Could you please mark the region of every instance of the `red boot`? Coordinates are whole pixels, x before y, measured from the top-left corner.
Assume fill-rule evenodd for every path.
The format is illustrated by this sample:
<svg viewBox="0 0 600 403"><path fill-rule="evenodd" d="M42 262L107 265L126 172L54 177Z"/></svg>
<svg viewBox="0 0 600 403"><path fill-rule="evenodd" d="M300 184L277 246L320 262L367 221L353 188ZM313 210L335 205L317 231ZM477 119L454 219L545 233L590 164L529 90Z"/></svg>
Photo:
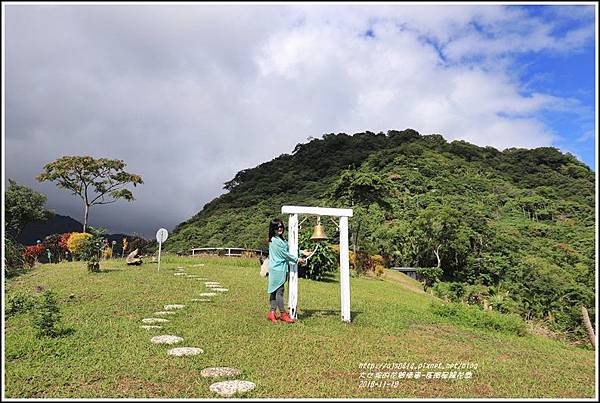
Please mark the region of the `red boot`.
<svg viewBox="0 0 600 403"><path fill-rule="evenodd" d="M276 314L275 316L275 311L271 310L267 316L267 317L272 323L276 324L277 323Z"/></svg>
<svg viewBox="0 0 600 403"><path fill-rule="evenodd" d="M286 313L285 311L281 313L280 319L285 322L290 323L294 323L295 321L289 316L287 312Z"/></svg>

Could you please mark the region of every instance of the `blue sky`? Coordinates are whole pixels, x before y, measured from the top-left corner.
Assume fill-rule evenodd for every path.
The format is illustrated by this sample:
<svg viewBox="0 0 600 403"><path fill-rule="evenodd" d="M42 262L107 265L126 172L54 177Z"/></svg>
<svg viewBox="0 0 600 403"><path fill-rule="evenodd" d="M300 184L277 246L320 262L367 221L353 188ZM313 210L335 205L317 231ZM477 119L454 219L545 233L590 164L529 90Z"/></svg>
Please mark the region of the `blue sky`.
<svg viewBox="0 0 600 403"><path fill-rule="evenodd" d="M596 7L591 5L513 5L498 3L295 3L240 4L170 3L140 5L90 4L2 4L4 13L5 91L4 175L47 195L49 209L81 219L81 204L73 196L50 183L39 183L34 179L44 165L65 155L82 155L125 160L128 171L143 176L144 185L134 189L135 203L120 202L92 210L89 224L106 228L111 232L138 232L151 238L160 226L170 230L202 209L204 205L224 192L223 183L232 179L238 171L251 168L293 150L297 144L330 133L384 132L412 128L423 134L441 134L447 141L462 140L499 149L553 146L575 155L595 171L596 129L595 81Z"/></svg>
<svg viewBox="0 0 600 403"><path fill-rule="evenodd" d="M541 111L539 117L558 137L552 144L565 152L569 152L575 155L583 162L595 170L596 146L596 130L595 126L596 104L596 70L595 40L584 41L582 45L560 53L552 51L530 52L518 56L515 60L516 64L526 66L520 79L524 86L532 91L543 92L564 99L574 100L576 104L566 111ZM569 19L565 19L554 32L558 36L564 36L570 31L581 27L593 17L593 7L580 7L589 10L589 16ZM525 10L529 13L550 22L557 20L548 10L555 7L543 6L518 7Z"/></svg>

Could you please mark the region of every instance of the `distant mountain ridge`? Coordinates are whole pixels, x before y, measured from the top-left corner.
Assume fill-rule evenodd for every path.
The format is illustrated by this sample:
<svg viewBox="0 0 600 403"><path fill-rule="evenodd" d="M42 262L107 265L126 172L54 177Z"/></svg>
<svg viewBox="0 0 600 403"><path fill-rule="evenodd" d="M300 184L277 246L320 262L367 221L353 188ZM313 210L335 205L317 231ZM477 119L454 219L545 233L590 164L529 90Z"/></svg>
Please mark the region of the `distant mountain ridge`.
<svg viewBox="0 0 600 403"><path fill-rule="evenodd" d="M82 223L72 218L72 217L59 214L55 214L48 221L42 222L31 222L26 224L21 234L17 237L17 241L24 245L35 245L38 240L43 241L46 236L54 234L60 234L70 232L82 232L83 228ZM102 236L110 241L116 241L120 244L125 236L131 241L133 237L132 235L120 234L106 234Z"/></svg>
<svg viewBox="0 0 600 403"><path fill-rule="evenodd" d="M25 225L21 233L17 238L18 242L24 245L34 245L38 240L43 241L46 236L53 234L60 234L68 232L82 232L84 225L71 217L58 214L54 214L48 221L40 222L42 221L31 222Z"/></svg>

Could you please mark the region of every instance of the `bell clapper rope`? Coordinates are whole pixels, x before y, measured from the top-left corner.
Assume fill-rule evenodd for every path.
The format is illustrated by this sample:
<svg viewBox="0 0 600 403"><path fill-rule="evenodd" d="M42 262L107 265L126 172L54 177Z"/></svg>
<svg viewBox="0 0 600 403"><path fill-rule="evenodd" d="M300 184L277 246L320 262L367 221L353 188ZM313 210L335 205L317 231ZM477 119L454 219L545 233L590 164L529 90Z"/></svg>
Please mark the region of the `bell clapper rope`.
<svg viewBox="0 0 600 403"><path fill-rule="evenodd" d="M314 255L319 246L318 242L315 248L310 255L306 256L305 259L306 260L307 260Z"/></svg>

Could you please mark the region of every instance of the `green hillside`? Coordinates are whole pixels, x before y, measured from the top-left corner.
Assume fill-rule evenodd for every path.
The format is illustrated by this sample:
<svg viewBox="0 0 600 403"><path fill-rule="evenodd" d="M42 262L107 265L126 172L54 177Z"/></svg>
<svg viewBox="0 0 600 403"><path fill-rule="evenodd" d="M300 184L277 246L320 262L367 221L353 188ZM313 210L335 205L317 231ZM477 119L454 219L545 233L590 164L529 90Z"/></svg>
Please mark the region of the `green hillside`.
<svg viewBox="0 0 600 403"><path fill-rule="evenodd" d="M4 341L4 393L7 398L219 398L209 388L213 382L225 380L201 377L201 370L210 367L234 367L242 372L235 378L252 382L257 386L243 398L499 398L593 398L595 394L595 356L592 350L579 348L527 332L522 320L493 312L475 311L453 304L444 305L442 301L422 291L419 284L401 274L388 271L379 279L368 276L350 278L352 323L342 323L340 316L340 288L337 276L327 282L299 279L298 323L272 325L266 318L268 307L265 279L259 277L256 259L185 258L163 255L160 270L152 262L130 268L122 259L101 261L101 273L89 274L84 261L41 265L22 275L7 280L5 292L7 302ZM35 336L37 311L24 302L42 297L35 289L54 292L61 316L59 327L68 331L55 338ZM156 317L166 304L184 304L158 328L142 329L142 319ZM200 347L204 352L198 356L174 357L166 354L173 347ZM202 280L216 281L228 289L203 302L198 299L209 290ZM150 338L160 335L182 336L183 341L173 345L151 344ZM174 275L177 269L186 275Z"/></svg>
<svg viewBox="0 0 600 403"><path fill-rule="evenodd" d="M298 144L291 154L285 154L254 168L241 171L225 185L226 193L207 204L198 214L177 226L165 247L172 251L187 253L193 247L229 246L267 249L266 234L268 223L275 216L285 219L280 213L282 205L310 205L354 208L354 216L350 221L351 243L370 254L384 256L387 266L440 267L443 275L431 290L448 300L491 305L496 311L518 314L528 320L537 320L575 340L584 338L579 311L582 304L594 315L595 273L594 172L574 157L549 147L533 149L507 149L501 152L491 147L479 147L463 141L447 142L441 135L421 135L413 130L383 133L329 134L304 144ZM327 230L334 233L333 224Z"/></svg>

